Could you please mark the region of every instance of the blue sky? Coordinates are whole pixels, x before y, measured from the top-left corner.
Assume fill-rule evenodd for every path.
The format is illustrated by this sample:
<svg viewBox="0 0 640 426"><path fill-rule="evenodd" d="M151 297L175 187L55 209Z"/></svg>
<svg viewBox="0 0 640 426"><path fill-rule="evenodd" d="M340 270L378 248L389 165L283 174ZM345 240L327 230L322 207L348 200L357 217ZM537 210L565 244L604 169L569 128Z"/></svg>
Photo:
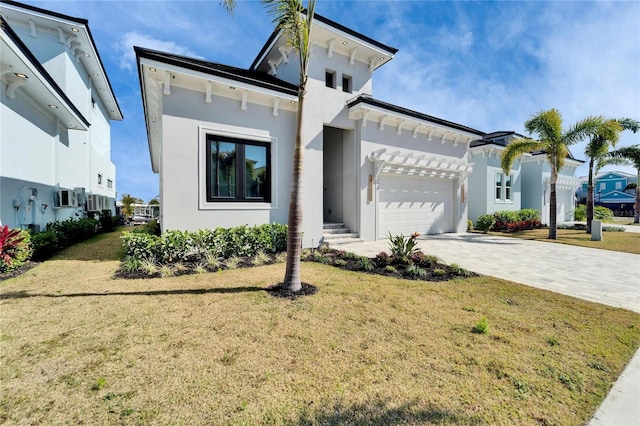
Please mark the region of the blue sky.
<svg viewBox="0 0 640 426"><path fill-rule="evenodd" d="M544 109L555 108L561 112L566 127L590 115L640 118L640 2L534 1L467 2L447 1L339 1L319 0L315 12L400 50L394 59L375 72L373 97L484 131L511 130L525 134L523 123L534 114ZM128 193L147 201L158 194L158 177L151 170L133 45L201 58L247 69L274 28L260 2L239 0L235 14L229 16L217 1L25 1L33 5L87 20L125 118L122 122L112 122L112 158L117 167L117 194ZM640 143L640 134L624 132L619 146ZM583 159L584 143L571 147L575 157ZM577 170L577 177L587 174L584 166ZM617 168L635 174L634 168Z"/></svg>

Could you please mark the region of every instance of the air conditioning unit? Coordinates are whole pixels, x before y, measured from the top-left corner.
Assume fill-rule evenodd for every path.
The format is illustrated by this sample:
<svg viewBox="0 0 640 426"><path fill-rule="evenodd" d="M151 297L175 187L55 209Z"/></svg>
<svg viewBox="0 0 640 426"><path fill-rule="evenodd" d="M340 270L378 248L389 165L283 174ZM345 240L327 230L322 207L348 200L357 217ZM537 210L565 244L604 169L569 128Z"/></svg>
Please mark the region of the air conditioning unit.
<svg viewBox="0 0 640 426"><path fill-rule="evenodd" d="M74 189L73 189L76 194L78 206L84 206L84 205L86 201L85 188L81 187L74 187Z"/></svg>
<svg viewBox="0 0 640 426"><path fill-rule="evenodd" d="M64 189L58 191L59 207L77 207L77 198L76 193L72 190L68 190Z"/></svg>

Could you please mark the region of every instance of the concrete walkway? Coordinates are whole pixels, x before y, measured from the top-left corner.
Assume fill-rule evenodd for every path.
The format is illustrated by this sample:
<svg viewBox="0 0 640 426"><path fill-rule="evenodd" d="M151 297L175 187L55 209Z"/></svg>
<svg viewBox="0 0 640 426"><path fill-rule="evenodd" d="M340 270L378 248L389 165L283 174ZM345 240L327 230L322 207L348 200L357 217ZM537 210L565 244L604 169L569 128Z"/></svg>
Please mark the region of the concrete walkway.
<svg viewBox="0 0 640 426"><path fill-rule="evenodd" d="M640 255L551 243L490 235L468 234L448 234L420 237L419 246L425 254L434 254L447 263L456 263L465 268L484 275L489 275L587 300L634 311L640 313ZM596 412L588 426L640 425L640 351L638 351L622 374L605 400ZM388 252L388 241L381 241L340 245L340 249L371 257L383 250Z"/></svg>

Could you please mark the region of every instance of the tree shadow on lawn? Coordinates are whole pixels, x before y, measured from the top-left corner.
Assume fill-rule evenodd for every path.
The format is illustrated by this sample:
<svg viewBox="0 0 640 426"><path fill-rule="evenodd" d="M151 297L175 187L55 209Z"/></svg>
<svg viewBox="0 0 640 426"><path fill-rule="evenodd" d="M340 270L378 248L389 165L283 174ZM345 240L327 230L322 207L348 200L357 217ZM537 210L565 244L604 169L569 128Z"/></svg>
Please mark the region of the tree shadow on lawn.
<svg viewBox="0 0 640 426"><path fill-rule="evenodd" d="M461 415L429 405L425 408L419 408L417 402L409 402L397 407L389 407L386 402L380 400L356 404L346 407L340 403L330 406L307 410L300 414L298 424L303 425L319 424L326 425L360 424L373 425L431 424L444 424L471 425L484 424L483 419L473 416Z"/></svg>
<svg viewBox="0 0 640 426"><path fill-rule="evenodd" d="M100 293L93 292L83 293L52 294L50 293L29 293L25 291L8 292L0 295L0 300L7 299L18 299L38 297L58 298L73 297L119 296L149 296L172 295L183 295L218 294L227 294L251 292L263 292L268 290L267 288L248 286L246 287L216 288L200 289L159 290L153 290L126 292L119 291L117 292L111 292L107 291Z"/></svg>

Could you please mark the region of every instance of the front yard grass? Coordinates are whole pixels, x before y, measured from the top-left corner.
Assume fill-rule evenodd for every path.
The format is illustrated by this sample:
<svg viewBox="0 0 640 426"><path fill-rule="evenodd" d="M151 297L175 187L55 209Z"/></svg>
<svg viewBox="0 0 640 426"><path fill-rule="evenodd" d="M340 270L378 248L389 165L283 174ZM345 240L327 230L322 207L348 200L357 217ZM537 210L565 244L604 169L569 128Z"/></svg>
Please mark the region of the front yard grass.
<svg viewBox="0 0 640 426"><path fill-rule="evenodd" d="M77 246L17 277L0 283L0 421L9 424L270 424L548 424L579 425L587 422L640 344L640 315L489 277L479 277L438 283L400 279L346 271L316 263L302 263L302 278L320 288L318 294L293 301L273 298L263 290L282 279L283 264L158 279L120 280L111 278L120 264L109 251L91 255L91 241ZM118 233L104 235L101 244L108 244ZM476 331L486 317L486 333Z"/></svg>
<svg viewBox="0 0 640 426"><path fill-rule="evenodd" d="M530 240L534 240L602 249L629 253L640 254L640 233L624 232L603 232L603 241L591 241L591 234L587 234L585 230L561 229L557 229L557 240L552 240L548 239L548 229L536 229L510 233L490 232L490 234L500 236L520 238Z"/></svg>

